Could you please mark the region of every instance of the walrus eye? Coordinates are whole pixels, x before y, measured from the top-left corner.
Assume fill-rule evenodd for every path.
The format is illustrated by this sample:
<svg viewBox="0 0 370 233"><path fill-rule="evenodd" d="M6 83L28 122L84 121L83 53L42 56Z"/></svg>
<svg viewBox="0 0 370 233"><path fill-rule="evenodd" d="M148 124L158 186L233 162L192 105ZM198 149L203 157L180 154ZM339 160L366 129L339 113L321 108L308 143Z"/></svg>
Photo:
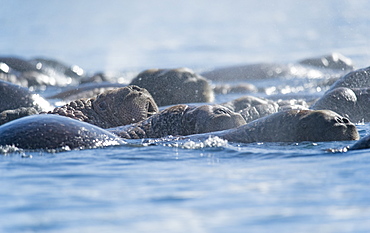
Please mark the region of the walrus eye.
<svg viewBox="0 0 370 233"><path fill-rule="evenodd" d="M100 102L102 103L99 103L99 108L100 106L101 110L106 110L107 106L108 105L104 102Z"/></svg>

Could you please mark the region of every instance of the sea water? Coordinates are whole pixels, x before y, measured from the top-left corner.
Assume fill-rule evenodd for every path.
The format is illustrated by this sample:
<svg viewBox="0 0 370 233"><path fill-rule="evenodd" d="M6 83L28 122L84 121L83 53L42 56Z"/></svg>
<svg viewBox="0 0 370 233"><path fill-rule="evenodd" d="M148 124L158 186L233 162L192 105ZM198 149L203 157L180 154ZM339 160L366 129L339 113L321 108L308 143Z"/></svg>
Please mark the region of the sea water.
<svg viewBox="0 0 370 233"><path fill-rule="evenodd" d="M328 148L343 148L355 142L252 143L247 145L214 139L200 143L146 145L135 141L122 146L85 150L76 150L53 153L42 151L15 151L0 155L0 232L370 232L370 150L335 153L327 152ZM17 1L3 0L1 4L0 25L0 52L2 56L13 55L28 58L43 56L58 59L69 64L77 64L88 72L109 71L126 73L151 68L188 67L200 71L222 66L263 62L285 63L337 51L352 59L357 69L370 64L370 18L366 1L323 0L319 1L268 0L240 1L207 0L203 1L90 1ZM296 80L281 80L255 81L262 87L285 85L289 88ZM216 103L226 102L241 95L216 95ZM357 124L361 137L370 133L370 124ZM323 90L310 89L302 92L320 96Z"/></svg>

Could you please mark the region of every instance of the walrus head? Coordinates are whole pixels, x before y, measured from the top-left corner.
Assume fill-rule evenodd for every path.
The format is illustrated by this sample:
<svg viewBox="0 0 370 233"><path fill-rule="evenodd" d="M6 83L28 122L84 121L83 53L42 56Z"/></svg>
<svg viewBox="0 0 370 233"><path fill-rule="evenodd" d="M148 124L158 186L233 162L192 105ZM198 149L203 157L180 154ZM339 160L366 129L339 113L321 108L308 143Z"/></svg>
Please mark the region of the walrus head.
<svg viewBox="0 0 370 233"><path fill-rule="evenodd" d="M296 141L338 141L357 140L359 139L359 135L355 125L346 118L332 111L328 110L300 110L297 114L298 119L296 135Z"/></svg>
<svg viewBox="0 0 370 233"><path fill-rule="evenodd" d="M157 105L152 97L149 92L145 89L134 85L130 85L130 86L119 88L104 92L96 97L92 104L94 109L103 119L111 124L111 127L115 127L129 124L138 122L158 113L158 109Z"/></svg>
<svg viewBox="0 0 370 233"><path fill-rule="evenodd" d="M184 114L183 121L183 127L184 135L205 133L210 132L219 131L227 129L234 128L246 124L244 118L238 113L232 111L227 108L220 105L203 105L195 108L191 108Z"/></svg>
<svg viewBox="0 0 370 233"><path fill-rule="evenodd" d="M136 85L147 89L151 94L155 100L158 106L165 106L186 103L212 102L214 99L214 92L208 80L187 68L179 68L177 69L155 69L145 70L132 80L131 85Z"/></svg>

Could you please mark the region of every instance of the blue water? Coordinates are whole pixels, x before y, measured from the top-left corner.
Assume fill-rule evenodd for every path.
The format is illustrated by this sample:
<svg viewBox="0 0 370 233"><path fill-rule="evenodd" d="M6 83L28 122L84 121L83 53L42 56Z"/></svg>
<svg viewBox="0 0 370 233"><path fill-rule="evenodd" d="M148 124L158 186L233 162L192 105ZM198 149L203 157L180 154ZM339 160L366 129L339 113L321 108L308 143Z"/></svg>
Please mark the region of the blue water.
<svg viewBox="0 0 370 233"><path fill-rule="evenodd" d="M0 232L370 232L370 150L334 154L324 151L329 148L342 148L355 142L275 143L234 144L221 141L214 141L207 144L178 144L143 146L137 143L116 147L55 153L21 151L0 155ZM24 57L45 56L59 59L70 64L77 64L90 72L101 71L140 71L147 68L167 68L184 66L198 70L237 64L260 62L290 62L335 51L350 57L358 68L368 66L370 61L370 18L366 1L329 0L325 1L262 0L248 1L130 1L36 1L3 0L0 18L0 55L16 55ZM370 124L358 125L361 137L370 133ZM216 96L216 102L222 102L239 96Z"/></svg>

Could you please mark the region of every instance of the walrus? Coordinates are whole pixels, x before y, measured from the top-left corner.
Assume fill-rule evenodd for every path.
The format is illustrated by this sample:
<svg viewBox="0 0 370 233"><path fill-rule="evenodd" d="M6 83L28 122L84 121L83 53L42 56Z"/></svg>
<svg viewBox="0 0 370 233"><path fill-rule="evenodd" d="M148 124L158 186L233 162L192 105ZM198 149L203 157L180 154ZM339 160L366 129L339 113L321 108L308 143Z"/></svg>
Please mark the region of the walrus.
<svg viewBox="0 0 370 233"><path fill-rule="evenodd" d="M29 107L33 107L39 111L47 111L53 108L52 107L49 102L37 94L32 93L29 89L20 86L12 83L0 80L0 112L11 109L15 109L23 107L25 108Z"/></svg>
<svg viewBox="0 0 370 233"><path fill-rule="evenodd" d="M351 146L347 146L343 148L335 149L337 148L330 148L326 150L327 152L336 153L340 153L354 150L358 150L369 149L370 147L370 135L366 135L366 136L361 138Z"/></svg>
<svg viewBox="0 0 370 233"><path fill-rule="evenodd" d="M13 120L26 116L37 114L43 111L48 111L54 108L49 102L39 95L32 92L27 88L22 87L16 84L0 80L0 125Z"/></svg>
<svg viewBox="0 0 370 233"><path fill-rule="evenodd" d="M0 80L2 80L8 82L24 87L28 87L28 81L19 79L15 73L13 71L12 73L12 68L7 65L6 63L0 62Z"/></svg>
<svg viewBox="0 0 370 233"><path fill-rule="evenodd" d="M9 56L11 57L0 57L0 62L7 64L10 67L14 70L18 71L19 72L36 71L37 73L38 69L36 67L36 65L32 64L28 61L22 58L13 56Z"/></svg>
<svg viewBox="0 0 370 233"><path fill-rule="evenodd" d="M150 117L147 119L137 123L125 126L107 129L107 130L120 136L123 138L133 139L146 138L157 138L172 135L186 135L203 133L222 130L237 127L246 123L240 114L234 112L220 105L210 105L192 106L181 104L167 108L159 113Z"/></svg>
<svg viewBox="0 0 370 233"><path fill-rule="evenodd" d="M210 137L218 137L226 140L230 142L248 143L257 142L295 142L310 141L314 142L333 141L340 141L359 140L359 134L355 125L346 118L330 110L288 110L290 111L279 112L256 120L247 124L232 129L204 134L192 135L187 138L191 140L204 140Z"/></svg>
<svg viewBox="0 0 370 233"><path fill-rule="evenodd" d="M0 57L0 62L6 64L9 68L6 76L2 75L0 77L4 79L25 87L39 88L45 86L64 86L72 84L75 85L79 83L84 76L83 69L77 66L73 66L69 67L58 61L50 59L42 58L35 58L30 60L26 60L22 58L18 57Z"/></svg>
<svg viewBox="0 0 370 233"><path fill-rule="evenodd" d="M370 65L369 67L358 69L350 72L343 76L339 79L332 85L328 91L335 89L339 87L356 88L361 88L370 87Z"/></svg>
<svg viewBox="0 0 370 233"><path fill-rule="evenodd" d="M103 128L115 127L138 122L145 119L159 111L157 105L148 91L142 88L133 85L106 91L94 97L86 99L82 98L71 102L67 104L49 111L40 111L32 107L6 110L0 113L0 124L3 124L12 120L26 116L40 113L55 114L68 117L93 124Z"/></svg>
<svg viewBox="0 0 370 233"><path fill-rule="evenodd" d="M262 63L239 65L218 68L201 73L202 76L210 80L217 81L243 80L266 79L280 77L316 78L337 76L337 74L341 74L345 71L352 70L353 68L352 62L349 58L337 53L333 53L331 54L302 60L297 63L284 64L272 63Z"/></svg>
<svg viewBox="0 0 370 233"><path fill-rule="evenodd" d="M69 117L78 120L90 123L103 128L110 128L129 124L141 121L155 114L159 111L157 106L153 98L147 90L134 85L124 87L106 91L100 94L96 97L85 99L81 99L73 101L63 106L55 108L55 109L46 113L51 114L55 114Z"/></svg>
<svg viewBox="0 0 370 233"><path fill-rule="evenodd" d="M332 141L357 140L359 135L355 125L346 118L330 110L290 110L275 113L248 123L222 131L203 133L201 131L181 132L178 126L174 129L168 129L168 126L178 125L180 116L169 118L173 121L169 123L165 114L158 114L142 122L126 126L107 130L123 138L129 139L146 138L158 138L171 135L176 136L178 135L197 134L187 137L191 140L200 140L205 139L210 136L217 136L232 142L241 142L245 143L256 142L289 142L312 141ZM204 118L196 118L192 117L193 122L192 125L196 125L196 121L204 122ZM185 129L189 129L187 124ZM163 122L160 120L167 120Z"/></svg>
<svg viewBox="0 0 370 233"><path fill-rule="evenodd" d="M226 107L233 111L238 112L247 108L253 107L261 105L275 105L275 107L278 111L294 109L308 109L309 106L305 100L301 99L289 98L291 99L279 99L275 100L258 97L247 95L246 95L236 99L226 102L219 104Z"/></svg>
<svg viewBox="0 0 370 233"><path fill-rule="evenodd" d="M370 87L366 88L352 88L340 87L334 89L327 92L310 107L312 109L328 109L336 112L348 118L353 122L357 123L362 122L370 122L370 110L369 106L370 96Z"/></svg>
<svg viewBox="0 0 370 233"><path fill-rule="evenodd" d="M131 81L130 85L135 85L147 89L152 95L158 106L163 106L186 103L212 102L214 99L214 92L208 80L187 68L179 68L177 69L152 69L146 70L140 73Z"/></svg>
<svg viewBox="0 0 370 233"><path fill-rule="evenodd" d="M49 75L50 76L57 76L57 80L58 80L60 85L63 84L73 84L75 85L81 82L84 77L85 79L85 74L86 72L80 67L76 65L67 65L60 61L54 59L48 58L42 57L44 58L38 57L37 58L33 58L27 62L33 65L37 68L44 73Z"/></svg>
<svg viewBox="0 0 370 233"><path fill-rule="evenodd" d="M238 113L240 113L247 123L251 122L257 119L273 114L277 112L289 110L303 110L308 109L305 105L297 104L285 104L282 102L269 102L269 103L251 106L238 111Z"/></svg>
<svg viewBox="0 0 370 233"><path fill-rule="evenodd" d="M56 115L44 114L39 115L29 116L12 121L0 126L0 145L3 146L9 145L24 149L84 149L127 144L122 139L99 127L83 122L66 117Z"/></svg>
<svg viewBox="0 0 370 233"><path fill-rule="evenodd" d="M309 58L300 60L298 63L300 64L314 66L321 68L325 68L342 70L353 70L354 66L352 60L339 53L335 52L332 53L327 55L326 55L318 57Z"/></svg>
<svg viewBox="0 0 370 233"><path fill-rule="evenodd" d="M275 113L279 111L279 105L273 101L267 99L246 95L225 103L221 103L221 105L226 107L235 112L240 113L246 122L247 123L262 117Z"/></svg>
<svg viewBox="0 0 370 233"><path fill-rule="evenodd" d="M28 61L21 58L15 57L0 57L0 62L7 65L10 69L7 69L6 75L2 75L0 76L3 80L12 82L16 84L20 85L24 87L35 87L37 88L41 86L54 86L59 84L59 80L53 76L48 75L41 70L37 68L36 64L32 64Z"/></svg>
<svg viewBox="0 0 370 233"><path fill-rule="evenodd" d="M369 149L370 147L370 135L368 135L362 138L354 144L352 146L348 147L347 146L348 150L354 150ZM336 151L335 149L334 151Z"/></svg>
<svg viewBox="0 0 370 233"><path fill-rule="evenodd" d="M226 102L219 104L226 107L230 109L231 110L236 112L252 106L261 105L272 103L274 102L269 100L268 99L256 97L254 96L246 95L236 99Z"/></svg>
<svg viewBox="0 0 370 233"><path fill-rule="evenodd" d="M307 103L303 100L298 99L284 100L278 99L280 100L275 101L267 99L250 96L246 95L231 101L220 104L226 107L235 112L240 113L247 123L262 117L281 111L289 110L294 109L308 109Z"/></svg>

